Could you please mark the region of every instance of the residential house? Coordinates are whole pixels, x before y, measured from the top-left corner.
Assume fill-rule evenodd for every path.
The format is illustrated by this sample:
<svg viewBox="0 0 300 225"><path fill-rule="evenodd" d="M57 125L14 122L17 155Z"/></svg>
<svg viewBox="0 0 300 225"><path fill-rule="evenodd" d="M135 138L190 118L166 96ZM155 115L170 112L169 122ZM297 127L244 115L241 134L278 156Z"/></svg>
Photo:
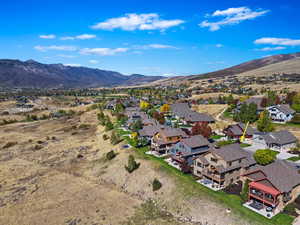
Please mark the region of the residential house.
<svg viewBox="0 0 300 225"><path fill-rule="evenodd" d="M233 183L237 182L242 174L243 174L256 164L256 163L251 154L240 147L239 144L231 144L218 148L212 148L206 153L200 156L194 160L194 175L205 181L209 181L213 188L221 189Z"/></svg>
<svg viewBox="0 0 300 225"><path fill-rule="evenodd" d="M288 151L293 148L296 147L298 139L290 132L286 130L282 130L280 131L271 132L267 133L262 133L264 132L254 134L253 141L253 143L257 144L262 146L262 148L267 148L278 151Z"/></svg>
<svg viewBox="0 0 300 225"><path fill-rule="evenodd" d="M295 113L295 110L291 109L288 104L283 104L281 105L276 105L268 107L267 108L270 117L274 122L278 122L285 123L291 120L292 120L293 117Z"/></svg>
<svg viewBox="0 0 300 225"><path fill-rule="evenodd" d="M150 142L154 135L160 131L164 126L160 125L148 125L150 126L145 126L140 130L138 131L139 135L139 137L144 138L148 140Z"/></svg>
<svg viewBox="0 0 300 225"><path fill-rule="evenodd" d="M167 154L172 145L176 144L184 138L187 138L188 136L183 130L179 128L163 127L154 135L151 141L151 147L152 151L155 151L159 153L160 154Z"/></svg>
<svg viewBox="0 0 300 225"><path fill-rule="evenodd" d="M214 118L211 117L211 116L204 113L200 113L192 111L189 107L188 103L177 103L171 105L171 110L174 117L178 120L182 121L184 123L182 124L193 126L198 123L211 123L215 122Z"/></svg>
<svg viewBox="0 0 300 225"><path fill-rule="evenodd" d="M116 109L117 101L118 100L113 99L115 100L112 100L106 103L105 108L111 110L115 110Z"/></svg>
<svg viewBox="0 0 300 225"><path fill-rule="evenodd" d="M267 212L267 217L269 212L269 216L276 214L283 210L285 206L292 202L299 196L300 192L300 175L297 170L290 163L285 161L278 160L266 166L258 166L243 174L243 181L249 180L248 202L245 204L251 207L258 211L263 211Z"/></svg>
<svg viewBox="0 0 300 225"><path fill-rule="evenodd" d="M210 146L210 144L208 140L201 135L195 135L197 136L192 136L188 138L183 139L172 147L169 152L171 156L171 160L180 166L181 170L185 172L190 172L190 171L193 166L193 160L198 156L205 153L209 150Z"/></svg>
<svg viewBox="0 0 300 225"><path fill-rule="evenodd" d="M229 139L239 139L243 134L245 130L246 125L243 123L237 123L239 124L230 125L222 131ZM248 126L246 132L245 131L245 136L247 139L251 139L253 137L255 130L250 126Z"/></svg>

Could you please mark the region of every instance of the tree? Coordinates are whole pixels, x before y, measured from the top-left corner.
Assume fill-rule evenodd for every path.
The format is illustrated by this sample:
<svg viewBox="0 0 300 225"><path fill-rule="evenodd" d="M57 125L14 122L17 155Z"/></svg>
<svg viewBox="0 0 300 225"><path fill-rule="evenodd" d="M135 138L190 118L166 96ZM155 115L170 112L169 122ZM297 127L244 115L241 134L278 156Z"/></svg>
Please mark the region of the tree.
<svg viewBox="0 0 300 225"><path fill-rule="evenodd" d="M260 104L260 106L264 108L267 107L268 102L267 98L263 97L265 98L262 98L262 100Z"/></svg>
<svg viewBox="0 0 300 225"><path fill-rule="evenodd" d="M294 96L298 95L297 94L297 92L291 92L287 93L285 100L285 103L291 105L292 105Z"/></svg>
<svg viewBox="0 0 300 225"><path fill-rule="evenodd" d="M296 94L293 98L291 107L297 112L299 113L300 111L300 93Z"/></svg>
<svg viewBox="0 0 300 225"><path fill-rule="evenodd" d="M275 161L276 159L276 154L274 154L274 151L267 149L259 149L261 150L257 150L254 154L254 158L257 163L261 165L267 165Z"/></svg>
<svg viewBox="0 0 300 225"><path fill-rule="evenodd" d="M105 131L109 131L113 129L113 124L109 118L109 116L107 120L106 118L105 129Z"/></svg>
<svg viewBox="0 0 300 225"><path fill-rule="evenodd" d="M114 132L112 132L110 139L111 144L115 145L119 143L121 140L119 136Z"/></svg>
<svg viewBox="0 0 300 225"><path fill-rule="evenodd" d="M126 108L122 105L124 104L118 103L116 105L115 112L119 113L124 111L125 109Z"/></svg>
<svg viewBox="0 0 300 225"><path fill-rule="evenodd" d="M206 123L198 123L192 127L192 135L201 135L206 138L209 138L211 136L212 132L212 130L210 126Z"/></svg>
<svg viewBox="0 0 300 225"><path fill-rule="evenodd" d="M249 184L251 182L247 179L244 184L242 189L241 196L241 197L244 202L248 201Z"/></svg>
<svg viewBox="0 0 300 225"><path fill-rule="evenodd" d="M136 162L134 157L133 155L129 155L128 161L128 165L125 165L125 169L130 173L131 173L135 170L139 168L140 165L141 164Z"/></svg>
<svg viewBox="0 0 300 225"><path fill-rule="evenodd" d="M170 105L168 104L163 104L160 108L160 112L165 113L169 112L170 110Z"/></svg>
<svg viewBox="0 0 300 225"><path fill-rule="evenodd" d="M266 110L264 110L260 115L259 120L257 122L257 127L259 131L264 132L270 132L274 130L274 128L272 124L271 120L269 116L269 112Z"/></svg>
<svg viewBox="0 0 300 225"><path fill-rule="evenodd" d="M244 103L240 108L239 112L237 112L234 116L234 120L236 121L245 123L249 121L251 123L256 121L257 119L257 112L256 114L257 109L257 105L253 103L248 104Z"/></svg>
<svg viewBox="0 0 300 225"><path fill-rule="evenodd" d="M155 191L159 190L162 186L161 182L156 178L155 178L152 183L152 187L153 191Z"/></svg>
<svg viewBox="0 0 300 225"><path fill-rule="evenodd" d="M132 123L131 127L130 127L132 131L137 132L144 127L143 126L143 125L141 120L136 120L136 121Z"/></svg>
<svg viewBox="0 0 300 225"><path fill-rule="evenodd" d="M164 124L165 123L165 119L163 114L162 113L154 112L153 114L153 118L157 120L160 124Z"/></svg>
<svg viewBox="0 0 300 225"><path fill-rule="evenodd" d="M151 105L147 102L142 100L140 102L140 108L143 110L147 110L150 106Z"/></svg>
<svg viewBox="0 0 300 225"><path fill-rule="evenodd" d="M112 150L110 151L106 154L106 159L111 160L116 157L116 153Z"/></svg>

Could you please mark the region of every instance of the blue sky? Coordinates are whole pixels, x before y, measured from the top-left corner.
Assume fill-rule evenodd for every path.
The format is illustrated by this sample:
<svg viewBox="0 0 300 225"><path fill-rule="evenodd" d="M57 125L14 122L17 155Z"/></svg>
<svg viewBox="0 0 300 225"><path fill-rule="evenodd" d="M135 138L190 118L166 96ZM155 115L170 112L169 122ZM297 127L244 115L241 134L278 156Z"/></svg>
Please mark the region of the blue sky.
<svg viewBox="0 0 300 225"><path fill-rule="evenodd" d="M45 63L60 63L72 65L78 65L116 71L126 74L138 73L148 75L164 75L168 76L197 74L212 71L241 63L253 59L275 54L296 52L300 50L300 16L299 12L300 2L296 0L283 1L271 0L184 0L156 0L148 1L128 0L116 1L92 0L78 1L36 0L16 1L12 0L0 3L0 58L5 58L26 60L32 59Z"/></svg>

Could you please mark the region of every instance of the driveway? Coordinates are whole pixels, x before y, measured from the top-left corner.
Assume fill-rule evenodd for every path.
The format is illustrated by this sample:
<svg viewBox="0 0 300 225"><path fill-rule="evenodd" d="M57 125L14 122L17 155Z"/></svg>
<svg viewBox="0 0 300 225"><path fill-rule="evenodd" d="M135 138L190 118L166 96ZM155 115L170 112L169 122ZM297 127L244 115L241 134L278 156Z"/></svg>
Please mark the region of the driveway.
<svg viewBox="0 0 300 225"><path fill-rule="evenodd" d="M265 145L257 143L253 143L251 146L243 148L247 151L254 153L257 151L255 150L261 149L265 149ZM286 152L281 152L277 155L277 159L281 159L281 160L290 158L291 157L296 156L298 155L288 153Z"/></svg>

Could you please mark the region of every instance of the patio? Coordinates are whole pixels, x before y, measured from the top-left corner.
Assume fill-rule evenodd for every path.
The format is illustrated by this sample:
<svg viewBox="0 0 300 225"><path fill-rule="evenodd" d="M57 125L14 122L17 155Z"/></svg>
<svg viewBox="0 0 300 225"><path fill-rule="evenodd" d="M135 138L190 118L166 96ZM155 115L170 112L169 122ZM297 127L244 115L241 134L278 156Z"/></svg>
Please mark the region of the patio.
<svg viewBox="0 0 300 225"><path fill-rule="evenodd" d="M220 186L220 185L216 183L211 180L204 178L203 179L197 180L197 184L198 183L214 191L218 191L223 189L224 187L225 186Z"/></svg>
<svg viewBox="0 0 300 225"><path fill-rule="evenodd" d="M152 155L159 158L163 158L168 156L170 154L160 154L156 151L149 151L145 152L145 154Z"/></svg>
<svg viewBox="0 0 300 225"><path fill-rule="evenodd" d="M181 170L181 168L179 164L180 163L176 163L178 162L172 160L171 158L168 158L164 160L171 166L179 170Z"/></svg>
<svg viewBox="0 0 300 225"><path fill-rule="evenodd" d="M271 207L267 207L265 206L261 203L251 200L243 204L243 206L263 216L269 219L270 219L274 216L275 216L274 212L272 212L272 208Z"/></svg>

